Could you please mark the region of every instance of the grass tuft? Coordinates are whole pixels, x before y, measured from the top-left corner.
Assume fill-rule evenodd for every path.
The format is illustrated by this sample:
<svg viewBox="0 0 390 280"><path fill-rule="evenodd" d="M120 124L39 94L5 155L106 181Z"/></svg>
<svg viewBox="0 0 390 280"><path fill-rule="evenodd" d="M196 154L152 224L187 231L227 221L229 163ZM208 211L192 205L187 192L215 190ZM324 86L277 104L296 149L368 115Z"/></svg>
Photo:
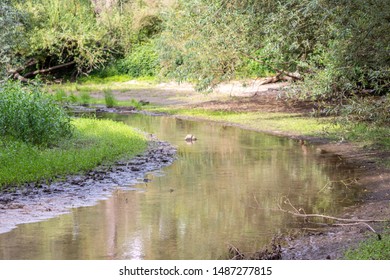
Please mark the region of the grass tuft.
<svg viewBox="0 0 390 280"><path fill-rule="evenodd" d="M112 90L108 89L105 89L103 90L105 101L107 108L113 108L117 103L113 93Z"/></svg>

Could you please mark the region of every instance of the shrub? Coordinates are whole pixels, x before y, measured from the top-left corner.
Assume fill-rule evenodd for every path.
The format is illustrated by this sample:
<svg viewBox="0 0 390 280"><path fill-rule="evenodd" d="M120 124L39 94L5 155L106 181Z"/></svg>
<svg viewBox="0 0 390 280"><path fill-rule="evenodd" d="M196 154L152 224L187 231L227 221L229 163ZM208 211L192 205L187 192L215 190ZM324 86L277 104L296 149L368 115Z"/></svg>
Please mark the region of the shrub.
<svg viewBox="0 0 390 280"><path fill-rule="evenodd" d="M8 82L0 85L0 136L13 138L18 140L40 146L48 146L53 144L60 139L64 137L70 137L72 134L72 126L70 122L70 118L66 113L55 101L52 96L43 92L36 86L23 86L18 82Z"/></svg>
<svg viewBox="0 0 390 280"><path fill-rule="evenodd" d="M118 70L120 74L126 74L134 78L140 77L155 76L159 72L159 68L158 55L156 51L153 43L147 43L145 44L139 45L134 48L129 55L122 60L118 62Z"/></svg>

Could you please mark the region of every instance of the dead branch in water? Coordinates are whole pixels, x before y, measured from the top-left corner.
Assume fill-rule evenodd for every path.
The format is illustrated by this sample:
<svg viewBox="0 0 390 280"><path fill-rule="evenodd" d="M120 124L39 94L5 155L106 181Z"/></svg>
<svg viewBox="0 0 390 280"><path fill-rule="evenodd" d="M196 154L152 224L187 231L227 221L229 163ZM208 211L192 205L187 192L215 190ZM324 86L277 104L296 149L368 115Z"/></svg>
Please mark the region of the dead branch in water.
<svg viewBox="0 0 390 280"><path fill-rule="evenodd" d="M352 219L340 218L327 215L317 214L311 214L301 213L305 211L301 208L297 209L297 208L293 206L289 199L285 197L284 199L283 197L283 203L287 205L291 208L293 209L293 211L284 209L282 207L280 204L278 206L280 211L287 213L294 216L304 218L306 222L309 218L321 218L326 220L330 220L340 222L345 222L343 223L325 223L325 225L332 226L354 226L363 225L378 236L378 239L381 240L381 235L375 231L373 227L372 227L367 223L385 222L389 222L389 220L374 220Z"/></svg>
<svg viewBox="0 0 390 280"><path fill-rule="evenodd" d="M345 188L349 189L349 186L359 183L357 181L357 179L353 178L347 178L347 179L336 181L328 181L322 189L318 191L320 193L324 191L327 188L332 186L332 184L342 184Z"/></svg>
<svg viewBox="0 0 390 280"><path fill-rule="evenodd" d="M283 202L288 205L295 210L291 211L284 209L279 205L279 210L286 213L299 217L306 218L313 218L317 217L318 218L322 218L337 221L349 222L354 223L359 223L380 222L387 222L390 220L371 220L353 219L339 218L331 216L319 214L305 214L307 213L302 214L301 211L305 211L302 208L298 209L293 206L288 198L285 198Z"/></svg>

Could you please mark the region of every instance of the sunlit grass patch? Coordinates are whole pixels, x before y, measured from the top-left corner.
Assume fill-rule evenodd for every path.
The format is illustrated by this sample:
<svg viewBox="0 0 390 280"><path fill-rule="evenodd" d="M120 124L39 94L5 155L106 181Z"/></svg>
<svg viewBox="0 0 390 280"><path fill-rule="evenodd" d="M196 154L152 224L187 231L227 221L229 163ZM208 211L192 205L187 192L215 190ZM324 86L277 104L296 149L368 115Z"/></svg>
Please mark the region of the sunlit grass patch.
<svg viewBox="0 0 390 280"><path fill-rule="evenodd" d="M345 254L345 258L351 260L390 260L390 236L388 231L387 233L383 234L381 240L374 236L363 242L361 242L357 248L348 250Z"/></svg>
<svg viewBox="0 0 390 280"><path fill-rule="evenodd" d="M141 89L150 88L154 87L157 83L157 79L153 77L142 77L134 79L126 75L118 75L114 76L102 78L94 76L91 76L79 79L77 82L68 82L61 84L55 84L47 86L48 91L55 92L59 90L62 90L68 93L71 92L99 92L106 88L115 91L125 91L135 89Z"/></svg>
<svg viewBox="0 0 390 280"><path fill-rule="evenodd" d="M54 179L59 176L64 176L90 170L101 164L109 164L116 160L123 158L129 158L145 150L147 142L144 136L140 133L124 124L108 120L84 119L75 119L71 121L75 127L74 136L70 139L66 139L60 142L56 147L43 149L17 141L12 141L5 139L1 139L0 146L0 186L11 185L18 185L28 182L35 182L43 180Z"/></svg>
<svg viewBox="0 0 390 280"><path fill-rule="evenodd" d="M261 131L278 132L289 134L296 134L310 136L324 136L325 133L328 137L330 132L337 128L327 119L319 120L314 118L303 116L299 114L287 113L254 112L236 112L216 110L196 109L161 108L156 107L149 110L164 112L169 114L187 116L216 121L234 123L232 124L242 125L248 128Z"/></svg>

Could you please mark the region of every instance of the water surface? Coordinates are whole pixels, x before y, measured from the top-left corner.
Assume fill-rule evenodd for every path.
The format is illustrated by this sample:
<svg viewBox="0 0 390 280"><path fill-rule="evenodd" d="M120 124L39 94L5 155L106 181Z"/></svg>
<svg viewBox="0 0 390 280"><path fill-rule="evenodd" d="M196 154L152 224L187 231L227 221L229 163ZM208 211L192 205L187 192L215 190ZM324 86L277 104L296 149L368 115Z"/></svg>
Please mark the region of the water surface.
<svg viewBox="0 0 390 280"><path fill-rule="evenodd" d="M145 183L137 185L138 191L134 191L118 188L109 199L99 202L96 206L73 209L71 213L42 222L21 225L13 231L0 235L0 259L217 259L225 257L228 245L231 244L245 252L253 252L269 243L273 236L301 226L298 220L277 210L284 197L288 198L295 207L304 209L308 213L312 212L336 215L346 206L354 204L358 196L357 189L332 182L353 178L355 173L337 157L316 153L314 148L299 145L296 141L214 123L188 121L169 117L157 117L141 115L112 115L105 116L135 126L177 146L178 158L173 165L154 173L148 174ZM187 133L195 134L199 140L191 144L185 143L184 138Z"/></svg>

